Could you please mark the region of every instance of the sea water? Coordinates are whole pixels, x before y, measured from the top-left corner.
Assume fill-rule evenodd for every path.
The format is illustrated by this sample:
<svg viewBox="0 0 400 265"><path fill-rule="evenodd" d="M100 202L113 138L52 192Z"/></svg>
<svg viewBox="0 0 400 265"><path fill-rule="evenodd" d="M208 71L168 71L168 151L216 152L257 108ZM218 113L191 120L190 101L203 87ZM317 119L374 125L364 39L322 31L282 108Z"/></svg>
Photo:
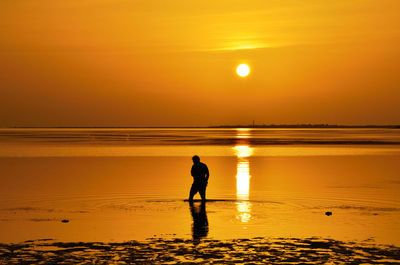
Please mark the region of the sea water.
<svg viewBox="0 0 400 265"><path fill-rule="evenodd" d="M208 238L223 239L263 237L271 238L284 237L298 238L319 237L341 240L373 240L379 243L400 245L400 129L300 129L220 128L198 129L194 128L86 129L72 129L0 129L0 242L21 242L27 240L50 238L61 241L100 241L104 242L138 240L154 237ZM196 154L209 166L210 177L207 193L208 202L203 206L186 202L192 180L190 175L191 157ZM324 215L328 211L332 212L331 216Z"/></svg>

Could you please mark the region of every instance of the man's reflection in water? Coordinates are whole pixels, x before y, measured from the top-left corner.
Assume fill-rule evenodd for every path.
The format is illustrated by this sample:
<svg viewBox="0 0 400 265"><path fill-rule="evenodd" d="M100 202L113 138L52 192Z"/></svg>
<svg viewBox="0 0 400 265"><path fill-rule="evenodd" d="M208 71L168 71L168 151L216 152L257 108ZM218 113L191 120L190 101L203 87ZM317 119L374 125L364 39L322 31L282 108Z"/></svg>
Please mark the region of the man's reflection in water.
<svg viewBox="0 0 400 265"><path fill-rule="evenodd" d="M200 239L206 237L208 234L209 229L208 225L208 221L206 211L206 202L202 201L200 205L192 202L189 203L190 207L191 214L193 219L192 230L192 235L194 244L198 244L200 241Z"/></svg>

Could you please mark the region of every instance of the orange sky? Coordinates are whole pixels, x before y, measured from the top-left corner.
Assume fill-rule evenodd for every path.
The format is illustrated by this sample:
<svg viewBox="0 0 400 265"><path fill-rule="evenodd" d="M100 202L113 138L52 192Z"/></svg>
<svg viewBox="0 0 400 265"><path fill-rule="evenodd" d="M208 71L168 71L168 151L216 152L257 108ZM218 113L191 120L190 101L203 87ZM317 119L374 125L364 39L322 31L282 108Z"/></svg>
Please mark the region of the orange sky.
<svg viewBox="0 0 400 265"><path fill-rule="evenodd" d="M310 0L306 1L274 0L240 1L232 0L170 1L134 0L16 0L0 1L0 126L184 126L229 124L270 123L392 124L400 124L400 0ZM239 78L235 73L235 67L241 63L248 63L252 72L247 78Z"/></svg>

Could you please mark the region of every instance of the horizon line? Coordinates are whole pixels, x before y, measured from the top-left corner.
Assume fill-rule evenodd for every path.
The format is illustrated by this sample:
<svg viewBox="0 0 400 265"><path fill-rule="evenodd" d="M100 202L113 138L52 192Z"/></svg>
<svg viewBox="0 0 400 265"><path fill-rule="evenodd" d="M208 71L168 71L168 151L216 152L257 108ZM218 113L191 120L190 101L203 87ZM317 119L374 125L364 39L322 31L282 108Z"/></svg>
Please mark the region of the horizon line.
<svg viewBox="0 0 400 265"><path fill-rule="evenodd" d="M98 129L117 128L125 129L132 128L132 129L139 128L196 128L394 128L392 129L400 128L400 124L394 124L378 125L374 124L356 125L334 124L264 124L260 125L252 124L245 125L241 124L234 125L220 125L198 126L20 126L4 127L0 127L0 129L57 129L88 128Z"/></svg>

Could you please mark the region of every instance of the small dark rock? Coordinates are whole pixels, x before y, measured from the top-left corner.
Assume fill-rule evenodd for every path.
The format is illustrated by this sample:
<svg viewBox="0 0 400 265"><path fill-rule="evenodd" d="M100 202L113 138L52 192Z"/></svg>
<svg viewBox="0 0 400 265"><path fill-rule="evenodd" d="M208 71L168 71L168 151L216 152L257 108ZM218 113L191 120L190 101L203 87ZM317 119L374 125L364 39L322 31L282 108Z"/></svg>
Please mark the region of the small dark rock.
<svg viewBox="0 0 400 265"><path fill-rule="evenodd" d="M332 212L328 211L326 212L325 213L326 216L331 216L332 214Z"/></svg>
<svg viewBox="0 0 400 265"><path fill-rule="evenodd" d="M68 223L70 221L66 219L64 219L60 221L63 223Z"/></svg>

